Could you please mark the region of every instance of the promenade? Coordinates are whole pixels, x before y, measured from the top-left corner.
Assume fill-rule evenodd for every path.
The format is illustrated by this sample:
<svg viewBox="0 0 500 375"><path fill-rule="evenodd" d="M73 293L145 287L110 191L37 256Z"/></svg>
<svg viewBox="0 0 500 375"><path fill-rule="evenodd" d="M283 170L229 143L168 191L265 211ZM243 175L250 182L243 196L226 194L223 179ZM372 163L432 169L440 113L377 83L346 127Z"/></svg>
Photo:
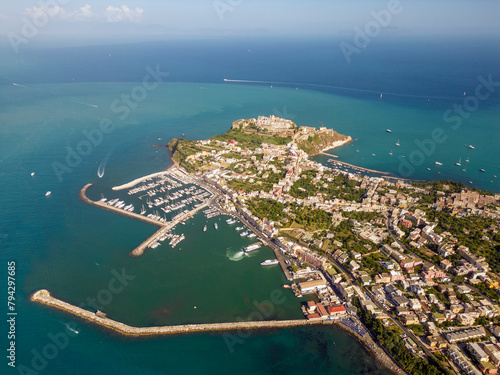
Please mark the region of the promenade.
<svg viewBox="0 0 500 375"><path fill-rule="evenodd" d="M86 320L112 330L123 335L138 336L170 335L185 334L199 332L209 332L235 330L249 330L290 327L299 326L307 326L321 324L328 324L322 321L298 320L266 321L236 322L226 323L193 324L183 325L148 327L133 327L106 317L98 316L95 313L67 303L51 296L50 291L43 289L34 293L31 297L32 301L53 307L67 312Z"/></svg>

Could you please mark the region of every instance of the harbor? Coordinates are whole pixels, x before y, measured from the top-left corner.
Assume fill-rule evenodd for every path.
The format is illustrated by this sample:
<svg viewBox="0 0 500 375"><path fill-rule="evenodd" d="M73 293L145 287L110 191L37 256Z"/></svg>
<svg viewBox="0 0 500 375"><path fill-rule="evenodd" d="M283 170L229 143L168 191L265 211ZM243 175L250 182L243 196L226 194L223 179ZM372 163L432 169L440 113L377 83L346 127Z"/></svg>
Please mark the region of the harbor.
<svg viewBox="0 0 500 375"><path fill-rule="evenodd" d="M101 199L97 201L90 199L87 195L87 191L93 184L86 184L80 191L80 199L85 203L131 218L157 226L158 230L128 253L135 258L141 256L149 249L157 249L164 241L169 240L168 244L174 248L185 239L185 235L172 233L178 225L185 225L188 220L192 219L197 212L202 211L207 221L221 215L230 216L226 221L227 225L239 224L234 228L241 237L258 240L244 248L242 252L247 255L264 245L271 248L287 280L293 279L284 261L283 255L275 243L267 237L236 211L229 212L223 209L218 202L225 194L216 186L189 174L175 165L165 171L148 175L118 186L113 187L111 191L122 191L128 189L127 194L132 203L126 198L114 197L109 199L101 195ZM134 212L136 206L142 205L139 213ZM218 225L215 221L213 228L218 230ZM202 231L208 230L206 224Z"/></svg>
<svg viewBox="0 0 500 375"><path fill-rule="evenodd" d="M31 297L31 301L37 302L61 310L79 317L80 318L102 326L123 335L136 336L160 336L184 334L199 332L207 332L245 330L256 330L302 326L307 326L321 324L329 324L323 321L306 320L302 319L292 320L280 320L218 323L200 324L175 325L152 327L135 327L110 319L101 311L92 312L60 300L52 296L48 290L43 289L35 292Z"/></svg>
<svg viewBox="0 0 500 375"><path fill-rule="evenodd" d="M87 191L93 184L86 184L80 191L79 195L81 200L86 203L112 212L160 227L155 233L130 252L130 256L139 257L149 248L157 248L163 240L170 239L169 245L173 248L185 238L183 234L179 235L170 233L178 224L183 224L201 210L211 206L216 198L215 194L199 186L193 178L175 167L166 171L149 175L111 189L115 191L129 189L127 195L136 198L133 203L127 203L119 198L107 199L103 195L99 201L90 200L87 195ZM218 210L211 207L208 211L210 215L206 214L207 218L220 214ZM134 203L138 204L137 200L144 203L139 214L134 212L135 208Z"/></svg>

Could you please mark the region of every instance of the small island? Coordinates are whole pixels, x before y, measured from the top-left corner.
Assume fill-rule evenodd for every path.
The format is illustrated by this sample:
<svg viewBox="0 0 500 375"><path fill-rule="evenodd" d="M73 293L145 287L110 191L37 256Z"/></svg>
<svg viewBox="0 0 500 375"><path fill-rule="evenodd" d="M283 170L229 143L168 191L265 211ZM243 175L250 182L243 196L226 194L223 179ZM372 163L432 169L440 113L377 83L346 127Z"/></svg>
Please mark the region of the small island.
<svg viewBox="0 0 500 375"><path fill-rule="evenodd" d="M173 248L183 238L170 235L170 230L204 208L207 218L220 214L231 216L232 223L237 221L262 244L270 247L274 252L296 296L315 295L315 300L303 304L304 321L336 324L356 336L389 368L399 373L407 372L413 374L494 373L500 362L500 350L496 342L500 335L500 195L469 188L453 181L418 182L382 176L376 177L363 175L360 170L349 172L338 167L338 161L330 160L331 167L316 162L310 157L351 142L352 138L323 127L298 126L292 121L273 116L235 120L228 132L204 140L172 139L168 144L174 163L168 170L116 187L112 191L127 189L130 196L144 194L148 207L159 207L171 216L148 212L144 205L139 214L133 213L134 207L116 198L104 198L97 202L88 199L85 194L90 185L83 187L80 197L87 203L156 225L161 228L132 253L135 257L169 237ZM36 292L32 300L60 308L114 329L121 323L75 310L45 293ZM192 206L180 206L161 197L149 199L156 194L173 188ZM198 325L195 330L232 329ZM161 328L161 333L178 332L175 328ZM264 324L249 324L248 327L262 328ZM288 323L272 323L275 328ZM290 325L302 324L291 320Z"/></svg>

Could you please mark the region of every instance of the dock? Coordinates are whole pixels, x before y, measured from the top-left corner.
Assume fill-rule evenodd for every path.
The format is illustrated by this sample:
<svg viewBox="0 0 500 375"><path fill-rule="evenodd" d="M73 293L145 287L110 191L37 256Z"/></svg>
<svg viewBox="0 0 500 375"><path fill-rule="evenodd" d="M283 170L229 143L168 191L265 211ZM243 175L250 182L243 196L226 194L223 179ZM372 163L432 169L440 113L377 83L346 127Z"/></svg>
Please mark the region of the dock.
<svg viewBox="0 0 500 375"><path fill-rule="evenodd" d="M375 170L362 167L358 166L345 162L337 160L336 160L332 162L334 163L338 163L361 171L375 173L383 175L391 175L391 173L383 171ZM318 154L331 157L335 157L336 155L329 154L324 152L321 152Z"/></svg>
<svg viewBox="0 0 500 375"><path fill-rule="evenodd" d="M157 226L163 226L164 223L141 215L118 208L109 205L103 202L98 201L94 201L87 197L86 194L87 189L92 185L91 183L87 184L80 190L79 195L80 199L85 203L116 213L120 215L128 217L148 223Z"/></svg>
<svg viewBox="0 0 500 375"><path fill-rule="evenodd" d="M137 257L142 255L144 252L151 244L171 230L174 227L182 221L186 219L190 216L192 216L198 211L204 208L210 204L205 203L201 205L190 211L185 213L176 219L172 221L161 223L162 227L156 232L137 247L132 251L131 250L130 255Z"/></svg>
<svg viewBox="0 0 500 375"><path fill-rule="evenodd" d="M43 289L35 292L31 297L31 301L37 302L61 310L79 317L80 318L94 323L123 335L136 336L160 336L184 334L203 332L231 331L243 329L246 330L253 330L290 327L299 326L306 326L322 324L328 324L321 320L307 320L303 319L297 320L261 321L239 322L219 323L197 324L178 325L147 327L135 327L110 319L103 313L98 314L70 304L51 296L50 291Z"/></svg>
<svg viewBox="0 0 500 375"><path fill-rule="evenodd" d="M149 218L142 215L109 205L104 202L98 201L94 201L87 197L86 193L87 189L93 184L87 184L80 190L79 195L80 199L85 203L116 213L123 216L128 217L160 227L155 233L130 252L130 255L136 257L141 256L148 247L159 238L165 234L182 221L193 215L198 211L208 206L214 198L209 200L190 211L186 212L174 220L165 222L160 221Z"/></svg>

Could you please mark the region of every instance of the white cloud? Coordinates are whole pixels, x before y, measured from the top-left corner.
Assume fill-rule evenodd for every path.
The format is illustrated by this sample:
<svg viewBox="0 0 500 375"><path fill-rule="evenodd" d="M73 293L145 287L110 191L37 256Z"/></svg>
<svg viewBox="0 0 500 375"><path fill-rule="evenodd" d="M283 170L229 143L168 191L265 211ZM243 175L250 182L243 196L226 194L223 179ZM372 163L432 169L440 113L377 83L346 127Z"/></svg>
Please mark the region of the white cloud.
<svg viewBox="0 0 500 375"><path fill-rule="evenodd" d="M48 15L50 18L63 19L68 19L68 13L60 6L56 5L56 6L46 8L42 6L40 7L33 6L33 7L25 9L24 14L29 17L34 18Z"/></svg>
<svg viewBox="0 0 500 375"><path fill-rule="evenodd" d="M119 22L128 21L137 22L142 19L143 8L137 8L134 10L130 9L127 5L123 5L119 7L108 6L104 14L106 22Z"/></svg>
<svg viewBox="0 0 500 375"><path fill-rule="evenodd" d="M81 6L79 10L82 17L89 18L93 17L94 15L94 14L91 9L91 6L88 4L86 4L86 5L82 7Z"/></svg>
<svg viewBox="0 0 500 375"><path fill-rule="evenodd" d="M29 18L47 16L53 19L72 21L87 21L91 20L109 22L138 22L142 20L143 9L141 8L130 9L127 5L122 5L119 7L108 6L103 13L97 13L92 10L91 5L87 4L72 12L68 12L63 8L59 6L47 7L38 7L34 6L30 8L26 8L23 13Z"/></svg>

